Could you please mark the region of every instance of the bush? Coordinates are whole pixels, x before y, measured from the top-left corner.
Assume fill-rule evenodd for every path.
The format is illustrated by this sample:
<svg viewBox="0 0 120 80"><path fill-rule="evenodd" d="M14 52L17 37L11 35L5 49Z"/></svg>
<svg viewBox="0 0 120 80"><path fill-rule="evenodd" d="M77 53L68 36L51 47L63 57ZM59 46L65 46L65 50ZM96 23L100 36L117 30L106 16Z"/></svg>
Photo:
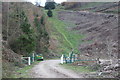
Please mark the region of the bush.
<svg viewBox="0 0 120 80"><path fill-rule="evenodd" d="M44 18L44 16L42 16L41 19L41 21L40 21L42 25L45 25Z"/></svg>
<svg viewBox="0 0 120 80"><path fill-rule="evenodd" d="M53 15L51 9L50 11L49 9L47 13L48 17L52 17Z"/></svg>

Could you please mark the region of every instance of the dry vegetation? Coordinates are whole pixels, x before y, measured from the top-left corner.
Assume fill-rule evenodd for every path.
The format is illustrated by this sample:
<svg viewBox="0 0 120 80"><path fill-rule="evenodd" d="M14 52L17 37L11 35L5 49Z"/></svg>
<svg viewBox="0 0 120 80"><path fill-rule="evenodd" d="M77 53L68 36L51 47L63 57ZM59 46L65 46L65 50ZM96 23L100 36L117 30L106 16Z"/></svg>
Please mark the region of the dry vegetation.
<svg viewBox="0 0 120 80"><path fill-rule="evenodd" d="M2 26L3 44L2 48L3 66L3 78L10 77L12 76L12 73L15 74L15 71L18 69L15 67L22 67L24 66L23 62L21 65L21 56L30 56L33 50L34 51L37 53L41 53L45 56L49 54L48 52L49 42L49 36L47 32L46 27L47 24L45 20L46 20L45 15L44 17L42 10L41 12L41 8L34 5L30 3L16 3L12 2L10 3L3 3L2 6L3 7L2 12L3 16L2 22ZM24 44L20 43L23 42ZM24 40L22 39L23 37L24 39ZM26 43L25 41L26 39ZM25 27L22 27L23 26Z"/></svg>

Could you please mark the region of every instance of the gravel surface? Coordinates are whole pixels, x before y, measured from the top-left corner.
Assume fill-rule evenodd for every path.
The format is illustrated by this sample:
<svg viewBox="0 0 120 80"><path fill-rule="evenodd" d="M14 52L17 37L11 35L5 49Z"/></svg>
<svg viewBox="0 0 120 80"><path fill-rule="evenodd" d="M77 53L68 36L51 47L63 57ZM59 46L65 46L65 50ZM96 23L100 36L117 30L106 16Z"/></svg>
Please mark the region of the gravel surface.
<svg viewBox="0 0 120 80"><path fill-rule="evenodd" d="M83 76L81 76L74 72L70 70L64 68L59 65L60 64L60 60L46 60L39 63L39 64L34 66L31 70L31 76L34 78L83 78Z"/></svg>

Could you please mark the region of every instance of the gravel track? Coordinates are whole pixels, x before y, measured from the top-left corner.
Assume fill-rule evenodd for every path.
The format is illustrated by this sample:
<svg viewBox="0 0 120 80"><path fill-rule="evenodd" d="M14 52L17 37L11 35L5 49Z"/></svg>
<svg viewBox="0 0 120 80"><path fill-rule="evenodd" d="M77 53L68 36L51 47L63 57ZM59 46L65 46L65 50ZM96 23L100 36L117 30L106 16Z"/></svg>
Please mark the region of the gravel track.
<svg viewBox="0 0 120 80"><path fill-rule="evenodd" d="M31 70L31 76L34 78L83 78L83 77L72 71L64 68L60 65L59 66L60 60L46 60L39 63L39 64L34 66Z"/></svg>

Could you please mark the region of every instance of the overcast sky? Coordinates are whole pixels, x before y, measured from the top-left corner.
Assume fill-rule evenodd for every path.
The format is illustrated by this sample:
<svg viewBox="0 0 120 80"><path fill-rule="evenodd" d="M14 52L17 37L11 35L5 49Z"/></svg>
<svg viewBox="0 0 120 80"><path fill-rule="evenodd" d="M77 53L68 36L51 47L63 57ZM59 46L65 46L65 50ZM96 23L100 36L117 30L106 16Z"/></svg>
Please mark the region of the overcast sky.
<svg viewBox="0 0 120 80"><path fill-rule="evenodd" d="M34 4L36 3L34 2L41 2L41 6L44 6L46 1L47 0L28 0ZM60 3L65 1L67 0L53 0L57 3Z"/></svg>

